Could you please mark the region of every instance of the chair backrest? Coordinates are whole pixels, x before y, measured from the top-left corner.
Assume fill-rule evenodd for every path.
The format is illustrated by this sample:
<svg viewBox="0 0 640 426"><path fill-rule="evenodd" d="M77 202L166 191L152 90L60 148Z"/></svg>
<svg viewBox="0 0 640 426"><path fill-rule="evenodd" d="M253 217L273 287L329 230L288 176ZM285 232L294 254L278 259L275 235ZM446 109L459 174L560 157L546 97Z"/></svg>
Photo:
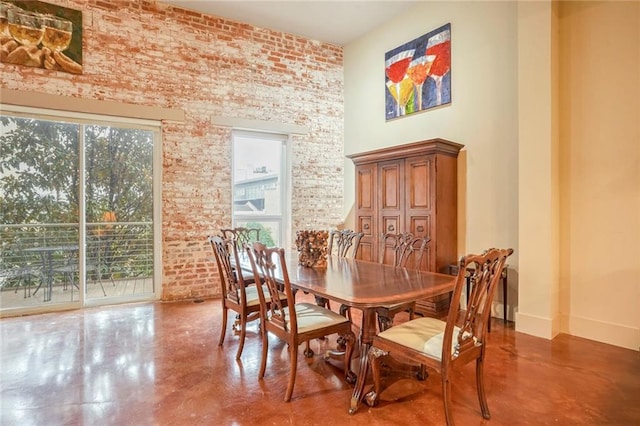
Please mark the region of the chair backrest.
<svg viewBox="0 0 640 426"><path fill-rule="evenodd" d="M443 366L459 358L463 363L470 359L477 358L485 348L484 341L491 312L491 304L507 258L513 253L512 249L500 249L492 248L479 255L468 255L461 258L459 262L459 270L447 319L447 323L444 334L442 360ZM462 319L458 309L463 289L466 285L467 274L470 274L472 286L468 299L466 310L462 312ZM459 327L460 331L454 336L455 327ZM452 355L452 347L456 348Z"/></svg>
<svg viewBox="0 0 640 426"><path fill-rule="evenodd" d="M230 229L221 229L220 232L223 237L229 239L233 238L239 250L244 250L244 247L249 243L260 240L260 228L255 228L237 227Z"/></svg>
<svg viewBox="0 0 640 426"><path fill-rule="evenodd" d="M386 233L382 233L379 262L385 264L413 269L420 269L423 259L430 237L416 237L410 233L402 233L398 234Z"/></svg>
<svg viewBox="0 0 640 426"><path fill-rule="evenodd" d="M348 230L334 230L329 233L328 254L330 255L334 254L340 257L344 257L355 258L360 244L360 242L364 235L364 232L358 232L346 229ZM335 253L333 252L335 247Z"/></svg>
<svg viewBox="0 0 640 426"><path fill-rule="evenodd" d="M297 334L297 320L295 312L295 302L286 266L284 248L268 248L263 243L255 242L245 245L256 282L262 281L267 288L271 303L267 306L267 302L264 292L258 292L261 307L262 323L269 323L290 334ZM280 299L279 293L282 288L286 296L286 304ZM282 278L283 284L279 284L278 277ZM289 310L287 316L285 309Z"/></svg>
<svg viewBox="0 0 640 426"><path fill-rule="evenodd" d="M217 236L210 236L208 239L212 247L215 256L220 278L223 295L223 298L228 299L240 304L246 305L246 301L245 284L242 273L241 268L233 268L231 264L231 256L233 255L236 266L240 264L237 247L233 239L228 239Z"/></svg>

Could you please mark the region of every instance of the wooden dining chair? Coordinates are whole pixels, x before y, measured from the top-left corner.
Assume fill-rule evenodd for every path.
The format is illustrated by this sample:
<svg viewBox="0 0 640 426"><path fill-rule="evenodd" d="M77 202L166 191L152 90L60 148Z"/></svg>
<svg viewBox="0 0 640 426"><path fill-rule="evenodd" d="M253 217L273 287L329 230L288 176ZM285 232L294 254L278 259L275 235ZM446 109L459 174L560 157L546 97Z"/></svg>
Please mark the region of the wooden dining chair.
<svg viewBox="0 0 640 426"><path fill-rule="evenodd" d="M354 259L356 257L361 241L364 236L364 232L358 232L348 229L343 230L333 230L329 232L329 239L327 251L328 255L334 255L338 257ZM346 317L351 321L352 317L350 307L341 303L339 310L340 314ZM330 300L317 296L315 296L316 303L321 306L331 309ZM346 342L343 337L339 337L337 343L338 348L341 350L345 349ZM307 351L310 351L309 342L307 342Z"/></svg>
<svg viewBox="0 0 640 426"><path fill-rule="evenodd" d="M235 227L235 228L220 229L219 234L225 239L233 240L235 242L238 252L243 253L245 245L254 241L259 241L260 237L260 228ZM249 284L253 283L253 276L249 277L245 277L245 284Z"/></svg>
<svg viewBox="0 0 640 426"><path fill-rule="evenodd" d="M341 257L355 258L360 245L360 241L364 237L364 233L346 229L344 230L333 230L329 232L328 253L330 255L334 255Z"/></svg>
<svg viewBox="0 0 640 426"><path fill-rule="evenodd" d="M453 368L476 360L476 387L482 414L485 419L490 418L484 386L484 359L486 350L485 339L487 335L487 325L490 319L492 301L507 258L513 253L512 249L494 249L486 250L482 255L469 255L461 258L450 308L446 321L428 317L417 318L385 330L374 337L368 356L372 371L374 383L373 390L366 394L365 400L370 407L377 405L381 391L381 364L387 355L402 362L418 363L434 369L441 374L444 409L447 424L452 426L454 422L450 411L451 399L451 386L450 379ZM473 268L473 284L466 310L459 311L461 295L466 282L465 272Z"/></svg>
<svg viewBox="0 0 640 426"><path fill-rule="evenodd" d="M361 241L364 236L364 232L358 232L348 229L343 230L333 230L329 232L328 253L330 255L334 255L338 257L349 258L353 259L356 257ZM339 309L340 314L346 316L351 320L351 314L348 306L342 304ZM325 306L330 309L330 303L328 299L318 300L317 301L321 306Z"/></svg>
<svg viewBox="0 0 640 426"><path fill-rule="evenodd" d="M350 369L351 358L355 341L355 335L351 328L351 322L346 318L326 308L310 303L295 303L294 297L286 266L284 248L268 248L260 242L254 242L246 247L254 275L255 281L263 280L268 289L268 294L275 295L283 285L286 297L287 305L282 300L272 297L272 302L269 306L264 295L260 295L261 314L262 350L261 364L259 374L259 380L264 378L267 363L268 343L268 333L271 333L287 343L290 357L290 375L284 399L286 403L290 401L294 387L296 376L299 345L304 342L336 333L346 336L346 348L343 357L345 379L349 380L353 375ZM305 351L305 355L309 357L313 355ZM280 275L281 282L277 281Z"/></svg>
<svg viewBox="0 0 640 426"><path fill-rule="evenodd" d="M405 267L411 269L420 269L430 237L416 237L410 233L402 233L398 234L386 233L381 235L381 245L380 250L379 263L392 265L398 267ZM378 320L379 330L384 331L393 325L393 321L396 314L401 312L408 311L411 319L414 318L415 301L386 307L380 307L376 309L377 316Z"/></svg>
<svg viewBox="0 0 640 426"><path fill-rule="evenodd" d="M223 238L232 239L236 242L238 250L242 251L247 244L256 241L260 240L260 228L234 227L236 228L221 229L220 233Z"/></svg>
<svg viewBox="0 0 640 426"><path fill-rule="evenodd" d="M237 313L237 323L232 327L240 333L239 344L236 354L236 359L240 358L242 353L246 336L247 323L259 319L260 315L260 296L264 290L261 286L256 286L254 282L248 283L244 280L241 268L232 268L231 259L232 255L236 266L240 264L237 246L234 239L225 239L219 236L210 236L208 239L214 252L222 289L222 323L219 341L219 346L223 345L226 333L228 309ZM274 295L286 304L286 296L280 291Z"/></svg>

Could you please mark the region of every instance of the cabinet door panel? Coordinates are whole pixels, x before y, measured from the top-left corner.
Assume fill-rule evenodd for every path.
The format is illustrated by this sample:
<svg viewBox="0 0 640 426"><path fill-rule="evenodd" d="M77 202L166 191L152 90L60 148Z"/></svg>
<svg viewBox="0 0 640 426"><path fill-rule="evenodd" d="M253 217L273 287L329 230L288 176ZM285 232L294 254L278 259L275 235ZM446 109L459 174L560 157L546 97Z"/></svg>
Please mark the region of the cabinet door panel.
<svg viewBox="0 0 640 426"><path fill-rule="evenodd" d="M373 224L373 218L370 216L359 216L358 219L357 229L365 234L361 240L360 245L356 258L369 261L376 261L374 255L375 251L374 248L375 234L372 233L373 229L372 222Z"/></svg>
<svg viewBox="0 0 640 426"><path fill-rule="evenodd" d="M386 215L382 217L382 229L381 233L396 233L405 232L400 230L400 215Z"/></svg>
<svg viewBox="0 0 640 426"><path fill-rule="evenodd" d="M375 169L370 165L365 166L361 166L357 168L356 186L357 202L356 209L373 209L376 198L374 193L375 189Z"/></svg>
<svg viewBox="0 0 640 426"><path fill-rule="evenodd" d="M401 163L402 162L396 161L381 163L379 171L380 179L380 187L381 203L380 208L383 210L389 209L396 210L400 209L402 204L401 193L401 189L403 181Z"/></svg>
<svg viewBox="0 0 640 426"><path fill-rule="evenodd" d="M407 208L412 209L422 209L426 210L431 209L432 203L432 162L430 157L423 156L407 159L405 167L406 172L407 192Z"/></svg>
<svg viewBox="0 0 640 426"><path fill-rule="evenodd" d="M372 229L372 223L373 221L371 216L361 216L358 218L359 222L359 226L358 228L360 232L363 232L365 237L369 237L373 236Z"/></svg>
<svg viewBox="0 0 640 426"><path fill-rule="evenodd" d="M357 220L355 225L356 231L361 232L365 234L361 241L361 245L356 258L375 262L377 251L375 244L379 232L377 228L378 190L377 172L378 168L377 162L372 164L364 164L356 166L356 194L355 207Z"/></svg>
<svg viewBox="0 0 640 426"><path fill-rule="evenodd" d="M430 215L415 215L408 218L409 228L409 232L413 233L417 237L431 236L430 231Z"/></svg>

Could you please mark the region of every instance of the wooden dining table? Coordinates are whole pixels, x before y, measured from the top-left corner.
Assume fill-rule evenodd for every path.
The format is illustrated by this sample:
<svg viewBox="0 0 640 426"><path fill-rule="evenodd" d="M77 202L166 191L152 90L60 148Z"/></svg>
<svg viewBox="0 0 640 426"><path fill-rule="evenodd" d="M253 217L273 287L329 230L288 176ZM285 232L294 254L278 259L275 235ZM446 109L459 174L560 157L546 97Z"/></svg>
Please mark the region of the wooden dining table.
<svg viewBox="0 0 640 426"><path fill-rule="evenodd" d="M286 265L291 285L295 289L337 302L362 311L362 323L359 337L360 359L355 386L350 402L349 413L352 414L356 412L363 395L368 368L367 354L376 331L377 323L374 310L378 307L385 307L440 295L453 291L456 277L439 273L420 271L365 261L333 256L328 256L326 268L319 268L299 266L296 251L288 251L286 257ZM243 270L251 271L248 260L241 260L241 266Z"/></svg>

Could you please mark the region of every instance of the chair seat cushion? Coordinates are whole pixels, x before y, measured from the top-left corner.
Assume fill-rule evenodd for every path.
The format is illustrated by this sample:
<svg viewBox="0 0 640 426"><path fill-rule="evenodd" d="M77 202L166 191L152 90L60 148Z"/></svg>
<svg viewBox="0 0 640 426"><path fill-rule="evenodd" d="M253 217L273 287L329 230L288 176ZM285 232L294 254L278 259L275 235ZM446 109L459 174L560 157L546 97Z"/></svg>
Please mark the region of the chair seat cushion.
<svg viewBox="0 0 640 426"><path fill-rule="evenodd" d="M245 287L245 291L247 300L247 306L252 307L250 306L255 306L259 305L258 287L254 285L250 285ZM264 296L269 300L269 293L268 289L266 285L261 285ZM283 292L279 292L279 296L280 300L286 300L286 296Z"/></svg>
<svg viewBox="0 0 640 426"><path fill-rule="evenodd" d="M429 357L440 361L442 357L442 347L446 322L434 318L426 317L415 319L393 327L392 327L377 336L423 353ZM455 346L460 329L459 327L454 327L451 351L452 355L455 350Z"/></svg>
<svg viewBox="0 0 640 426"><path fill-rule="evenodd" d="M309 332L317 329L349 322L347 318L323 307L309 303L296 303L295 308L299 333Z"/></svg>

